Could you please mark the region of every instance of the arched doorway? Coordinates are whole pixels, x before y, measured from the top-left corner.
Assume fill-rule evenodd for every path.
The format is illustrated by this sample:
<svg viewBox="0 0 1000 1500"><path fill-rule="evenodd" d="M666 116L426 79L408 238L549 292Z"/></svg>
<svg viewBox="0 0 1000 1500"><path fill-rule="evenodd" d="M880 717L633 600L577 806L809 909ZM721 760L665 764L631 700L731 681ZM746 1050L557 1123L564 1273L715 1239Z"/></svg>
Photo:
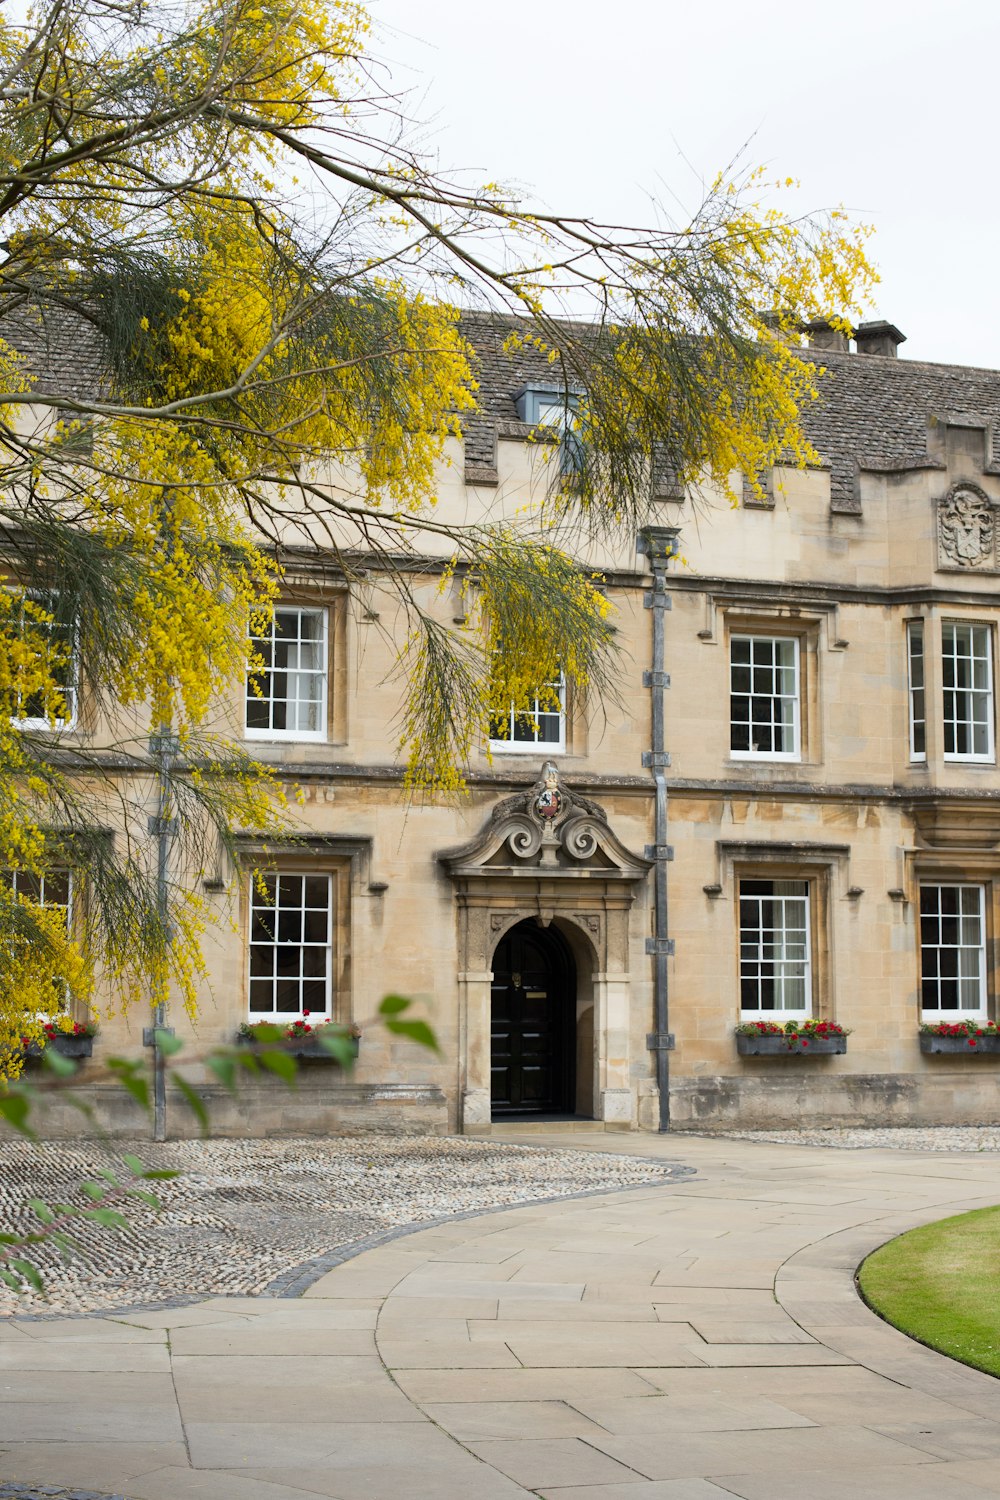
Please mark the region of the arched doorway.
<svg viewBox="0 0 1000 1500"><path fill-rule="evenodd" d="M517 924L499 942L492 961L491 1048L491 1083L492 1115L497 1118L519 1115L573 1114L575 1108L576 978L573 956L564 938L553 926L543 927L528 919Z"/></svg>

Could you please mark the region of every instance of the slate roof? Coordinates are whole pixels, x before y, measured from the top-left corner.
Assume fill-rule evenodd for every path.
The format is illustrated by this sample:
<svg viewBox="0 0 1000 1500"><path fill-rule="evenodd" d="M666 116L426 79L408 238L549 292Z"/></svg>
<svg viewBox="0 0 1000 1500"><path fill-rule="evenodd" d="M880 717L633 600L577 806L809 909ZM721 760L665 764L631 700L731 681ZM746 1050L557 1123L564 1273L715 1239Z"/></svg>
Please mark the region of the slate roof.
<svg viewBox="0 0 1000 1500"><path fill-rule="evenodd" d="M101 394L104 385L99 334L90 322L69 310L49 306L43 310L19 300L0 316L0 336L24 356L37 381L36 390L40 395L51 394L82 400L93 399Z"/></svg>
<svg viewBox="0 0 1000 1500"><path fill-rule="evenodd" d="M820 398L805 413L804 428L831 475L832 510L859 513L858 473L862 470L887 473L943 467L932 435L935 422L986 429L985 472L1000 474L1000 439L994 452L992 430L1000 427L1000 371L912 361L885 356L816 350L802 353L827 371L820 379ZM554 384L557 379L544 353L527 347L508 353L502 346L518 320L505 316L472 313L463 318L463 329L477 356L478 409L464 417L466 479L471 483L497 484L496 448L497 436L525 437L532 429L518 420L514 402L524 384ZM0 318L0 334L26 356L39 381L39 392L86 398L103 388L99 339L91 324L69 311L49 308L44 314L22 305Z"/></svg>
<svg viewBox="0 0 1000 1500"><path fill-rule="evenodd" d="M805 413L803 427L831 474L831 508L839 512L859 513L858 472L896 472L944 466L927 445L932 421L987 429L986 472L1000 474L1000 439L996 454L992 448L991 429L1000 427L1000 371L912 361L887 356L804 349L801 354L825 370L819 382L820 397ZM479 359L479 411L465 420L467 481L496 484L496 435L525 435L530 429L517 422L513 399L524 384L553 382L553 372L544 355L531 349L505 353L502 346L514 320L472 315L462 326Z"/></svg>

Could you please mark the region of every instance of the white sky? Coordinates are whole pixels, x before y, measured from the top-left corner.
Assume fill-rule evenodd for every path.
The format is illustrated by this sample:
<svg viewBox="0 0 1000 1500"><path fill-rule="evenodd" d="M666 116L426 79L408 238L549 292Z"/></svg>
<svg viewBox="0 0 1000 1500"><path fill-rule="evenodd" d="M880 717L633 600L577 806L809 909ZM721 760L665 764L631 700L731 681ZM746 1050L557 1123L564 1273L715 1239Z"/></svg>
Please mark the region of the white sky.
<svg viewBox="0 0 1000 1500"><path fill-rule="evenodd" d="M472 168L476 179L518 183L546 206L617 222L649 222L648 196L693 207L705 182L746 146L745 160L801 180L800 208L844 206L877 228L872 250L883 279L870 315L888 318L908 336L900 357L1000 367L996 261L1000 258L996 70L1000 47L1000 6L993 0L703 0L493 0L368 0L380 32L371 49L391 62L394 87L411 87L410 113L429 123L423 138L445 168Z"/></svg>

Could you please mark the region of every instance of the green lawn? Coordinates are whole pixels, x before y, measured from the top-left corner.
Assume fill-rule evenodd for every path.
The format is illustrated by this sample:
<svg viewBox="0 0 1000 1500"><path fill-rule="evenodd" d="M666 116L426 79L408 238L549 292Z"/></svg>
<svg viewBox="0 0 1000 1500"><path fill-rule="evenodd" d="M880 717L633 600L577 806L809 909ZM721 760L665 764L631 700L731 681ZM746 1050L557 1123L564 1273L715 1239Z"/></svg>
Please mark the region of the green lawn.
<svg viewBox="0 0 1000 1500"><path fill-rule="evenodd" d="M908 1232L877 1250L863 1262L857 1279L866 1302L891 1324L938 1351L988 1373L1000 1376L1000 1205L953 1217Z"/></svg>

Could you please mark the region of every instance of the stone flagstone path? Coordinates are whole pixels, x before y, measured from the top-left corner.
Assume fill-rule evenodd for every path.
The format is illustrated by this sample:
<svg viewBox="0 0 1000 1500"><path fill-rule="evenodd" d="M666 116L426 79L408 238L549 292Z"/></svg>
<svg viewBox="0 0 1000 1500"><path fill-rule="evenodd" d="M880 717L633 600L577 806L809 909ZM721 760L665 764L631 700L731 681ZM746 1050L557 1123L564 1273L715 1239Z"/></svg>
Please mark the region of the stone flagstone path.
<svg viewBox="0 0 1000 1500"><path fill-rule="evenodd" d="M918 1346L876 1319L856 1298L852 1271L870 1249L912 1225L1000 1200L998 1156L890 1150L850 1151L694 1137L589 1137L585 1147L686 1162L698 1170L692 1179L581 1200L523 1207L426 1230L363 1254L320 1277L298 1301L221 1297L162 1313L0 1323L0 1482L72 1487L148 1500L512 1500L531 1494L544 1500L979 1500L1000 1494L1000 1383Z"/></svg>

